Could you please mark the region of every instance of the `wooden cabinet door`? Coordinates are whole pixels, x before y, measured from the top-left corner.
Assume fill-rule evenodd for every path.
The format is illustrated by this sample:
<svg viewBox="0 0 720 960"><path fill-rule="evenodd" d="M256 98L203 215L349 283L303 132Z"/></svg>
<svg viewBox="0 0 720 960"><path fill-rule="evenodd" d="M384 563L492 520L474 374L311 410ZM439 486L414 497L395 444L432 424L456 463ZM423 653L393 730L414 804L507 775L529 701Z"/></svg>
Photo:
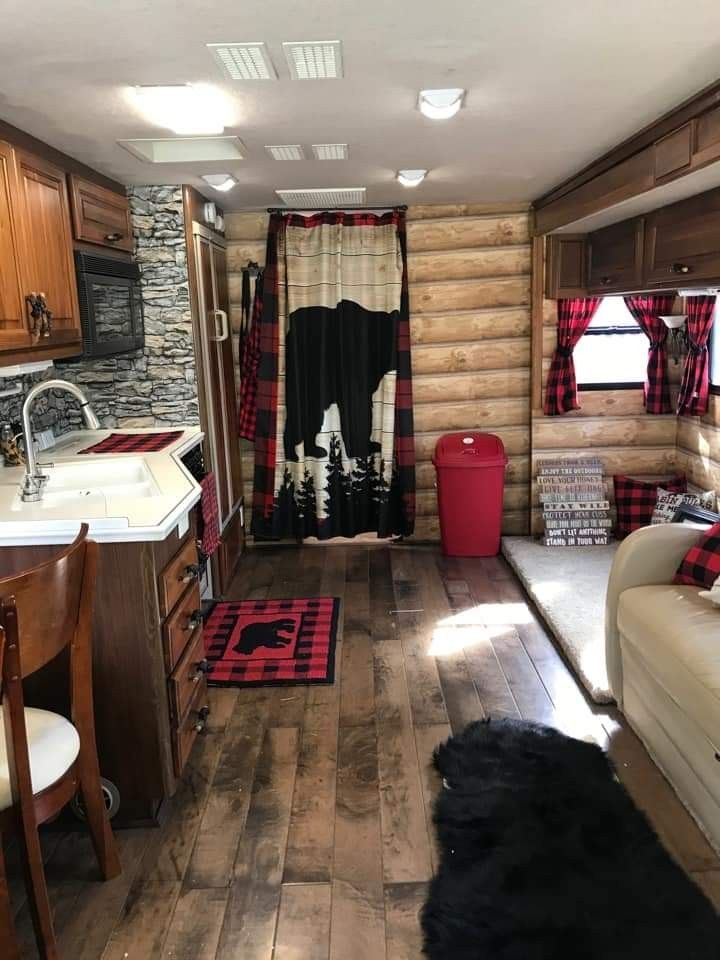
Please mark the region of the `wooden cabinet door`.
<svg viewBox="0 0 720 960"><path fill-rule="evenodd" d="M644 286L660 289L676 289L680 287L691 287L720 281L720 189L716 189L662 208L648 215L646 221Z"/></svg>
<svg viewBox="0 0 720 960"><path fill-rule="evenodd" d="M13 210L13 202L16 192L14 152L8 144L0 141L0 351L14 350L26 348L30 345L30 336L25 318L26 314L19 269L18 233Z"/></svg>
<svg viewBox="0 0 720 960"><path fill-rule="evenodd" d="M588 289L591 293L600 294L631 292L642 288L642 267L644 222L641 218L621 222L591 233L588 239Z"/></svg>
<svg viewBox="0 0 720 960"><path fill-rule="evenodd" d="M549 299L571 298L585 296L587 288L586 266L587 262L587 244L585 235L563 235L549 235L547 242L546 277L545 295Z"/></svg>
<svg viewBox="0 0 720 960"><path fill-rule="evenodd" d="M128 252L133 251L133 239L128 198L72 174L70 180L74 233L76 239L82 241Z"/></svg>
<svg viewBox="0 0 720 960"><path fill-rule="evenodd" d="M34 340L38 347L71 346L77 343L79 353L81 337L76 280L73 258L72 237L65 173L54 165L23 151L16 150L16 161L18 197L16 212L21 226L22 245L21 274L25 294L43 293L53 316L50 336Z"/></svg>

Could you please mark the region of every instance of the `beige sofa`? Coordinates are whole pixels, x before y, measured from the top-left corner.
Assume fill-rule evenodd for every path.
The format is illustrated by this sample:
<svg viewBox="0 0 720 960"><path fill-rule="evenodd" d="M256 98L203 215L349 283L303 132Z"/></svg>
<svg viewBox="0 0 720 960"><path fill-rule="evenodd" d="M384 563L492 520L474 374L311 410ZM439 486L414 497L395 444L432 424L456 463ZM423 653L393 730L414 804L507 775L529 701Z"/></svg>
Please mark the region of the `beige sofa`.
<svg viewBox="0 0 720 960"><path fill-rule="evenodd" d="M606 653L610 685L618 705L714 846L720 850L720 609L698 595L701 588L672 585L673 576L686 551L700 538L701 530L676 523L643 528L630 535L619 547L611 570L606 605Z"/></svg>

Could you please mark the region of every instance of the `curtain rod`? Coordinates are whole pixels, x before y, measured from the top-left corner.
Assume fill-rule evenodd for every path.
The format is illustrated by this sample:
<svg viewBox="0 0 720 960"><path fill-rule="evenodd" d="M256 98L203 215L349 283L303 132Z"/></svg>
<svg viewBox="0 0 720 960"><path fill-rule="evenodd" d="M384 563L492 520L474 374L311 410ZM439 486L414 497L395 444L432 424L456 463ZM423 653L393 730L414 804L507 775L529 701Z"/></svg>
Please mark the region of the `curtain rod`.
<svg viewBox="0 0 720 960"><path fill-rule="evenodd" d="M266 212L271 213L293 212L297 211L311 213L319 213L342 212L356 211L360 212L367 211L400 211L404 212L408 210L408 205L383 205L379 206L369 206L342 208L309 208L287 207L268 207Z"/></svg>

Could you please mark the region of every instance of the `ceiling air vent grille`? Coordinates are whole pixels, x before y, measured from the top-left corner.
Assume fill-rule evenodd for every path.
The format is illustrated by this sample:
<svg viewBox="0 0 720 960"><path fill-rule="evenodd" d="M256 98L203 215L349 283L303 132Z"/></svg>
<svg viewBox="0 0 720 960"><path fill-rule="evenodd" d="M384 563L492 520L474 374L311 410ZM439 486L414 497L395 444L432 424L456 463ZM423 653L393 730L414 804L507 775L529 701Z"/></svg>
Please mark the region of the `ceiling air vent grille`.
<svg viewBox="0 0 720 960"><path fill-rule="evenodd" d="M283 48L291 75L294 79L335 79L343 76L342 48L340 40L324 41L284 42Z"/></svg>
<svg viewBox="0 0 720 960"><path fill-rule="evenodd" d="M249 43L211 43L206 45L224 73L234 81L247 80L269 80L277 78L277 74L264 42L251 42Z"/></svg>
<svg viewBox="0 0 720 960"><path fill-rule="evenodd" d="M276 160L305 160L305 155L302 145L296 144L287 144L285 145L268 145L264 148L272 158Z"/></svg>
<svg viewBox="0 0 720 960"><path fill-rule="evenodd" d="M345 160L348 156L348 144L313 144L312 148L317 160Z"/></svg>
<svg viewBox="0 0 720 960"><path fill-rule="evenodd" d="M293 207L315 209L330 207L354 207L363 206L366 201L366 188L354 187L356 188L328 188L284 190L276 190L276 194L286 206Z"/></svg>

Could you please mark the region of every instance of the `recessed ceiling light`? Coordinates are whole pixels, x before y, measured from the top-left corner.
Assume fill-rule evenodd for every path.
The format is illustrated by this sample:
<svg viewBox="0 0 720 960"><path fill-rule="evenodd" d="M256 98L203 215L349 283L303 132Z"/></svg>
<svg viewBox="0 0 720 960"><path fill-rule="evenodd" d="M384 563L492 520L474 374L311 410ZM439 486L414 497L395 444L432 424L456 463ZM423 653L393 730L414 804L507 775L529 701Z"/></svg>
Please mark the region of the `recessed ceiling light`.
<svg viewBox="0 0 720 960"><path fill-rule="evenodd" d="M153 163L183 163L243 160L244 147L238 137L224 137L156 138L121 140L117 143L141 160Z"/></svg>
<svg viewBox="0 0 720 960"><path fill-rule="evenodd" d="M249 42L245 43L209 43L205 45L224 72L234 81L249 80L269 80L277 78L277 73L271 60L265 44L261 42Z"/></svg>
<svg viewBox="0 0 720 960"><path fill-rule="evenodd" d="M239 182L230 174L221 173L219 174L210 174L202 175L202 179L217 191L226 192L230 190Z"/></svg>
<svg viewBox="0 0 720 960"><path fill-rule="evenodd" d="M283 42L283 48L291 75L294 79L331 79L343 77L342 48L341 42L336 40L327 41Z"/></svg>
<svg viewBox="0 0 720 960"><path fill-rule="evenodd" d="M133 88L134 101L144 116L149 122L168 129L179 135L205 135L222 133L228 118L228 107L222 92L208 85L178 84L174 85L141 85Z"/></svg>
<svg viewBox="0 0 720 960"><path fill-rule="evenodd" d="M317 160L345 160L348 156L348 144L313 144L312 148Z"/></svg>
<svg viewBox="0 0 720 960"><path fill-rule="evenodd" d="M288 206L315 209L327 207L355 207L365 205L366 188L320 188L316 189L275 190L278 197Z"/></svg>
<svg viewBox="0 0 720 960"><path fill-rule="evenodd" d="M458 88L420 90L418 104L421 112L430 119L439 120L451 118L459 111L463 103L465 93L464 89Z"/></svg>
<svg viewBox="0 0 720 960"><path fill-rule="evenodd" d="M305 155L302 146L298 144L287 144L285 145L268 145L264 147L274 160L305 160Z"/></svg>
<svg viewBox="0 0 720 960"><path fill-rule="evenodd" d="M420 184L424 179L428 171L424 169L407 169L403 170L399 170L396 177L399 183L405 187L414 187Z"/></svg>

